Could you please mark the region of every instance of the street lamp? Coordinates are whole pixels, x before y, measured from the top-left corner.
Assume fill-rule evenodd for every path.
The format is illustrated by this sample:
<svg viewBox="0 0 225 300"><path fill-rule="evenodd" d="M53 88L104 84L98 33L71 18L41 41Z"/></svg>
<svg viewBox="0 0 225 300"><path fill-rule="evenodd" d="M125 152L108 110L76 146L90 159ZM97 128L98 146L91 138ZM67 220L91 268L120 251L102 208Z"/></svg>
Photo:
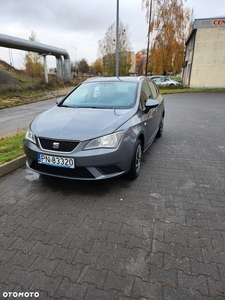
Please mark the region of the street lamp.
<svg viewBox="0 0 225 300"><path fill-rule="evenodd" d="M117 4L116 17L116 77L120 76L119 75L119 43L118 45L119 41L118 42L119 34L119 0L117 0Z"/></svg>
<svg viewBox="0 0 225 300"><path fill-rule="evenodd" d="M147 76L148 70L149 53L150 35L151 24L152 14L152 0L151 0L149 8L149 17L148 24L149 22L148 27L148 34L147 38L148 36L147 47L147 54L146 63L145 72L145 76Z"/></svg>

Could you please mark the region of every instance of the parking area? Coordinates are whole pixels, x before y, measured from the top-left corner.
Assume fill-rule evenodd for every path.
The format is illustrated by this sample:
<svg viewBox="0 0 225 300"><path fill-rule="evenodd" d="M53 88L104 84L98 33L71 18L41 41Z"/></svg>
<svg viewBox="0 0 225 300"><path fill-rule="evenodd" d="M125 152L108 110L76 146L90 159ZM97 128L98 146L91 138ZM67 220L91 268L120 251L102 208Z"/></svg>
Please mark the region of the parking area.
<svg viewBox="0 0 225 300"><path fill-rule="evenodd" d="M224 299L225 295L225 133L225 93L205 93L203 94L181 94L165 96L166 113L164 133L161 139L157 139L143 156L141 173L137 180L131 181L124 177L98 182L76 181L42 177L28 170L24 167L0 178L0 224L1 228L0 249L1 262L0 269L0 299L25 299L25 291L31 299L100 300L159 300Z"/></svg>

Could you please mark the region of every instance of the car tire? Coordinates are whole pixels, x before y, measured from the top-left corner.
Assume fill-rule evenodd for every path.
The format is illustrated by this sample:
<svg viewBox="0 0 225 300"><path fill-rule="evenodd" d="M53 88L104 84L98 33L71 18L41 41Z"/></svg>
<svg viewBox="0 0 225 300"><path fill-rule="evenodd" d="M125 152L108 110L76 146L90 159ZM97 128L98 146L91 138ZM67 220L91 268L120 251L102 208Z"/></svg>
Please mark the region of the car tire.
<svg viewBox="0 0 225 300"><path fill-rule="evenodd" d="M163 132L164 123L164 119L162 116L161 119L158 131L156 135L156 138L160 138L162 136Z"/></svg>
<svg viewBox="0 0 225 300"><path fill-rule="evenodd" d="M128 173L129 178L132 179L136 179L139 175L141 166L142 152L142 145L140 140L139 139L136 141L135 148L135 149L132 160L131 165L130 171Z"/></svg>

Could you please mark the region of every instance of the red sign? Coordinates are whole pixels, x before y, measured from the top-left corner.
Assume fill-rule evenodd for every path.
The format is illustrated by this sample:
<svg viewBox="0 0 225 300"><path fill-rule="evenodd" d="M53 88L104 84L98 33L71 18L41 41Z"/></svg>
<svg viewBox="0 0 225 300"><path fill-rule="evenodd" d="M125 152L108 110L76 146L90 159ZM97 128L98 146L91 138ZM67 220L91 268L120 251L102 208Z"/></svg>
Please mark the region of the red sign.
<svg viewBox="0 0 225 300"><path fill-rule="evenodd" d="M221 20L214 20L213 19L212 24L217 26L218 25L225 25L225 19Z"/></svg>

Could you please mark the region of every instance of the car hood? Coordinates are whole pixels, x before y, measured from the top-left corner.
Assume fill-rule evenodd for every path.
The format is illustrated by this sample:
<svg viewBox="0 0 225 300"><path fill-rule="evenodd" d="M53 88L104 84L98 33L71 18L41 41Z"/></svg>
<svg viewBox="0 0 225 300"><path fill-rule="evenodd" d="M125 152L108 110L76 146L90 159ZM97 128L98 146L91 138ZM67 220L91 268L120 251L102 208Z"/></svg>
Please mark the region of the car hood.
<svg viewBox="0 0 225 300"><path fill-rule="evenodd" d="M131 118L134 112L133 109L122 110L108 109L84 108L78 108L60 107L56 106L41 114L33 121L31 125L31 129L37 137L41 137L57 139L64 139L84 141L108 134L112 133L130 118Z"/></svg>

